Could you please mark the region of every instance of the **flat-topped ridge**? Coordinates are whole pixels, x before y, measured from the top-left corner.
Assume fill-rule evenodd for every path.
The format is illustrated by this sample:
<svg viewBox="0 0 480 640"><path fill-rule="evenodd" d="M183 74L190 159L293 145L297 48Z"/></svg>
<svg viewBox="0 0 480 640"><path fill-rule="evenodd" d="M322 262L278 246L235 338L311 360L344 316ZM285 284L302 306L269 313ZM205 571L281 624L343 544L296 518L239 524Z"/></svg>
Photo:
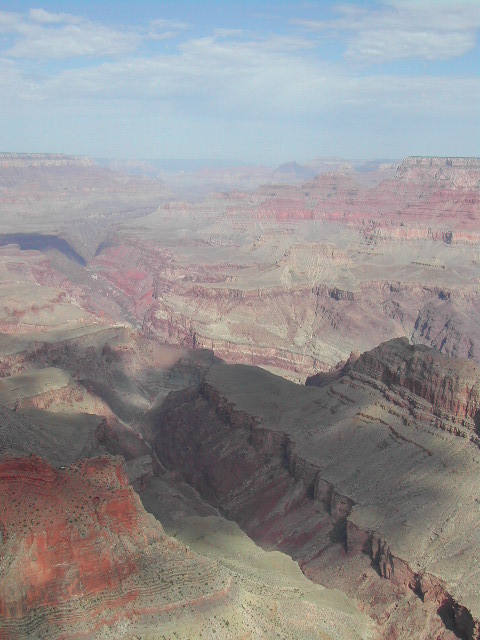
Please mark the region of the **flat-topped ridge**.
<svg viewBox="0 0 480 640"><path fill-rule="evenodd" d="M24 153L0 152L0 168L11 168L51 166L95 166L96 164L91 158L84 156L73 156L55 153L50 154L46 153Z"/></svg>

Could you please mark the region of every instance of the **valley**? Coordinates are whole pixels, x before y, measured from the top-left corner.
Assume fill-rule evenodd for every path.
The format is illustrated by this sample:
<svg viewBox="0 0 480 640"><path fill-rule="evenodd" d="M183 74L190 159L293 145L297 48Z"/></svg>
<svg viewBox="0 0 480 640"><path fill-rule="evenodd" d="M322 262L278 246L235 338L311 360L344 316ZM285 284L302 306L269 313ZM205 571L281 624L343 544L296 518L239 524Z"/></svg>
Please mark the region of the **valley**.
<svg viewBox="0 0 480 640"><path fill-rule="evenodd" d="M48 154L0 154L0 639L69 638L251 638L399 640L480 639L478 470L480 462L480 160L476 158L412 158L377 165L366 173L359 163L318 163L310 168L287 165L274 172L246 170L210 176L192 198L199 176L171 179L121 173L86 158Z"/></svg>

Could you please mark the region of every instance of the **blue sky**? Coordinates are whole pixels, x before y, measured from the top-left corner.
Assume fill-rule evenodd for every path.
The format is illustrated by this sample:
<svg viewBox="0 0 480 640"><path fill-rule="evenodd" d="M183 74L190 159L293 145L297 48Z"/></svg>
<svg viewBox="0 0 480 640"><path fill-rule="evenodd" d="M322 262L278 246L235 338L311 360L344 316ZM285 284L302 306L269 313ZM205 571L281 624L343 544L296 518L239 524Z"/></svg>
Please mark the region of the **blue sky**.
<svg viewBox="0 0 480 640"><path fill-rule="evenodd" d="M149 158L221 158L275 164L294 159L301 162L315 157L338 156L349 158L398 158L408 155L480 155L480 0L405 0L317 2L227 1L48 2L0 1L0 150L84 154L96 157Z"/></svg>

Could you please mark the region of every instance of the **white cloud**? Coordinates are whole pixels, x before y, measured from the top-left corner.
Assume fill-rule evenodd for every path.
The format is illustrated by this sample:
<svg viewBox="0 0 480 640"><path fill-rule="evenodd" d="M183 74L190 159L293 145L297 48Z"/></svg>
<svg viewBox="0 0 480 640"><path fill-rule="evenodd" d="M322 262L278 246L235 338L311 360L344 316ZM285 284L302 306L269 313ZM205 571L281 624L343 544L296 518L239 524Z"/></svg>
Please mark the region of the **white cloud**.
<svg viewBox="0 0 480 640"><path fill-rule="evenodd" d="M181 31L189 29L191 27L188 23L180 21L167 19L161 19L157 18L150 21L150 27L153 28L173 30L177 31Z"/></svg>
<svg viewBox="0 0 480 640"><path fill-rule="evenodd" d="M6 97L9 91L16 90L25 85L25 80L20 71L12 60L4 58L0 58L0 90L2 94L2 97Z"/></svg>
<svg viewBox="0 0 480 640"><path fill-rule="evenodd" d="M158 33L152 32L148 33L147 39L153 41L161 41L170 40L178 37L178 32L172 31L164 31L160 33Z"/></svg>
<svg viewBox="0 0 480 640"><path fill-rule="evenodd" d="M146 39L153 41L161 41L170 40L178 37L181 33L190 28L188 23L175 20L163 19L155 19L150 21L147 29L141 32Z"/></svg>
<svg viewBox="0 0 480 640"><path fill-rule="evenodd" d="M76 69L69 69L43 82L36 95L48 100L63 102L71 100L118 101L169 108L178 112L225 118L263 118L315 117L330 110L359 108L369 111L381 111L399 116L406 114L474 113L480 90L480 80L444 77L359 76L339 67L318 62L303 41L276 37L260 41L219 39L212 36L183 42L173 53L146 57L132 57Z"/></svg>
<svg viewBox="0 0 480 640"><path fill-rule="evenodd" d="M0 32L11 36L14 44L1 53L5 56L15 58L34 59L38 61L86 56L117 56L131 52L141 43L145 35L135 31L114 29L106 26L88 21L81 17L65 13L51 13L39 8L30 10L27 15L11 12L0 12Z"/></svg>
<svg viewBox="0 0 480 640"><path fill-rule="evenodd" d="M172 40L190 27L186 22L164 19L152 19L147 26L127 29L117 29L87 20L82 17L66 13L53 13L40 8L31 8L27 14L0 11L0 33L8 33L15 39L10 49L2 51L4 55L16 58L43 60L79 57L112 56L116 57L130 53L137 49L143 42Z"/></svg>
<svg viewBox="0 0 480 640"><path fill-rule="evenodd" d="M406 149L405 139L421 140L421 127L450 122L449 130L471 127L478 118L480 80L452 75L426 76L416 77L413 64L408 77L404 65L402 75L378 75L351 64L350 60L372 61L395 60L415 56L430 60L459 55L473 45L478 21L472 4L456 3L463 8L453 15L446 3L437 2L434 14L431 3L390 0L375 11L352 5L339 6L337 20L295 22L307 31L264 35L245 30L215 28L206 37L191 37L186 23L158 19L127 30L91 22L83 18L35 9L28 15L0 11L0 30L7 34L0 60L0 110L10 115L14 127L22 108L33 132L38 131L37 114L43 114L46 135L54 136L52 123L63 119L65 139L79 135L79 126L90 132L95 145L104 125L114 139L113 127L122 131L127 146L130 128L143 132L149 142L148 126L159 128L170 139L173 150L177 135L183 137L189 154L189 139L196 136L207 149L211 130L217 132L216 144L222 147L225 135L238 138L239 149L243 143L242 136L262 139L262 131L269 131L265 153L270 145L295 144L296 131L301 133L305 144L313 145L311 132L323 131L325 137L345 139L345 145L381 135L381 126L396 131ZM318 37L337 39L344 43L349 61L327 62L319 57ZM464 134L462 139L471 145L475 136ZM64 59L61 63L47 64L51 59ZM156 44L160 40L171 40L165 46Z"/></svg>
<svg viewBox="0 0 480 640"><path fill-rule="evenodd" d="M307 19L299 19L291 21L296 25L312 31L324 34L332 33L347 41L346 56L350 60L362 62L379 62L411 58L422 58L428 60L444 60L460 56L470 51L475 47L480 23L480 5L476 0L455 2L443 0L386 0L379 9L371 10L352 5L341 5L336 8L340 18L329 21L318 21Z"/></svg>
<svg viewBox="0 0 480 640"><path fill-rule="evenodd" d="M19 24L21 24L22 18L21 14L10 12L0 11L0 33L7 33L12 32L16 30Z"/></svg>
<svg viewBox="0 0 480 640"><path fill-rule="evenodd" d="M256 109L267 108L276 112L290 108L326 76L326 66L322 77L321 64L306 60L302 54L312 45L302 39L275 37L260 41L244 40L232 40L210 36L182 42L172 54L129 58L80 69L68 69L45 84L45 92L67 96L93 96L107 98L174 100L196 99L190 106L210 104L212 109L242 110L249 106ZM300 111L305 109L299 103Z"/></svg>
<svg viewBox="0 0 480 640"><path fill-rule="evenodd" d="M48 12L41 8L37 9L31 8L29 11L29 18L34 22L45 24L73 23L77 23L83 20L77 16L65 13L54 13Z"/></svg>
<svg viewBox="0 0 480 640"><path fill-rule="evenodd" d="M77 24L67 24L57 28L47 27L25 23L18 27L19 38L5 54L18 58L57 59L85 56L102 56L119 55L132 51L137 47L141 40L137 34L119 31L88 22L81 22Z"/></svg>
<svg viewBox="0 0 480 640"><path fill-rule="evenodd" d="M476 40L474 32L462 32L408 31L397 30L393 32L388 30L380 30L374 31L364 30L350 43L347 54L350 59L362 61L371 61L380 60L385 61L405 59L414 57L432 61L456 57L460 56L474 48Z"/></svg>
<svg viewBox="0 0 480 640"><path fill-rule="evenodd" d="M382 17L388 25L401 27L407 25L419 28L433 29L440 31L464 31L477 30L480 26L480 6L477 0L385 0L386 6L394 10L390 13L386 12Z"/></svg>

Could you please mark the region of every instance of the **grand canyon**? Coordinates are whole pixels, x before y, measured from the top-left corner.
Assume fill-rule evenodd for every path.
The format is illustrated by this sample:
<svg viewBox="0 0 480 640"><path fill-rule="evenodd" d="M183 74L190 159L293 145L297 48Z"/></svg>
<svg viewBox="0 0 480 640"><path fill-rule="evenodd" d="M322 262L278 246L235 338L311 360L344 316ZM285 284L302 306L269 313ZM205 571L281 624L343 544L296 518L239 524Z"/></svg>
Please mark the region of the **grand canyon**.
<svg viewBox="0 0 480 640"><path fill-rule="evenodd" d="M418 157L375 162L322 159L303 164L287 163L275 169L251 166L158 171L151 165L100 162L81 156L3 152L0 161L0 639L191 639L480 640L480 158Z"/></svg>

